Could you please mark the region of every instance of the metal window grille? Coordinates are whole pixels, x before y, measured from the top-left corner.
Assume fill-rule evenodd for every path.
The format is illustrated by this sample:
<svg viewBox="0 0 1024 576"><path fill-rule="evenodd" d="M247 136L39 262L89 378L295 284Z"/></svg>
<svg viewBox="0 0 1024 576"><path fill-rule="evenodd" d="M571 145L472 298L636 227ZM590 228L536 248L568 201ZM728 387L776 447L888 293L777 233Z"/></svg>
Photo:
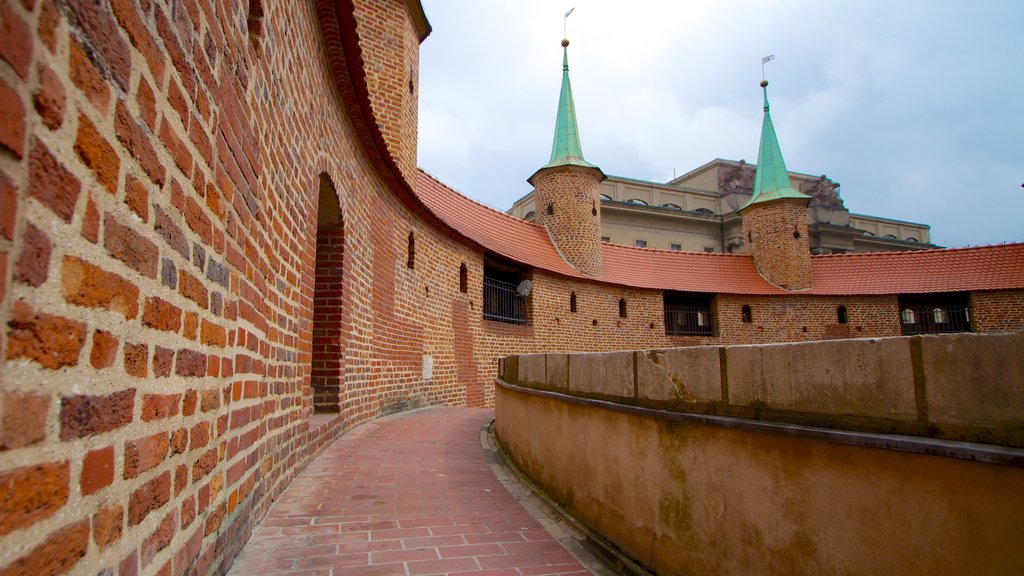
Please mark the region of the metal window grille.
<svg viewBox="0 0 1024 576"><path fill-rule="evenodd" d="M713 326L710 307L694 306L665 305L665 321L666 335L713 335Z"/></svg>
<svg viewBox="0 0 1024 576"><path fill-rule="evenodd" d="M907 335L932 333L971 332L969 312L966 306L925 306L923 307L902 307L900 314L902 334Z"/></svg>
<svg viewBox="0 0 1024 576"><path fill-rule="evenodd" d="M526 311L526 299L517 293L517 285L490 277L485 277L483 281L483 317L489 320L517 324L527 324Z"/></svg>

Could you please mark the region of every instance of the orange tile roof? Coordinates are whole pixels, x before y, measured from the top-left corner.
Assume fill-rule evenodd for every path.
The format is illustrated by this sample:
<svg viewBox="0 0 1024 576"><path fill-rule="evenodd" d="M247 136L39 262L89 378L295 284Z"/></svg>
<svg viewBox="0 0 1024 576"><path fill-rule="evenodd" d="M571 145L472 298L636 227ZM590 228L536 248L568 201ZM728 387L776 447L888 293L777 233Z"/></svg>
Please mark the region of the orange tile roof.
<svg viewBox="0 0 1024 576"><path fill-rule="evenodd" d="M510 216L471 199L455 191L424 171L420 168L416 184L416 194L429 210L457 232L488 250L524 264L569 276L584 277L561 258L544 229L538 225Z"/></svg>
<svg viewBox="0 0 1024 576"><path fill-rule="evenodd" d="M757 271L750 255L658 250L602 244L604 272L600 277L585 276L561 259L544 228L505 214L458 193L421 169L417 178L416 193L427 209L457 232L485 249L521 263L567 276L639 288L680 291L753 295L778 295L790 293L764 280ZM814 295L864 295L1005 289L1024 289L1024 243L969 248L811 256L814 288L796 293Z"/></svg>
<svg viewBox="0 0 1024 576"><path fill-rule="evenodd" d="M812 256L813 294L832 295L921 293L983 290L1024 289L1024 243L934 250Z"/></svg>

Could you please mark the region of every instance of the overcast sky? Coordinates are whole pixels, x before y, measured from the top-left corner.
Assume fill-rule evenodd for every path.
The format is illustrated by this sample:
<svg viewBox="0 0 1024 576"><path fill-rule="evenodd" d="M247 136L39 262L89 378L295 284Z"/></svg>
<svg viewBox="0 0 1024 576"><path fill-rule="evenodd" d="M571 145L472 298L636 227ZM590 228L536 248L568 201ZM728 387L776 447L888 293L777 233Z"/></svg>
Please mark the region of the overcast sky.
<svg viewBox="0 0 1024 576"><path fill-rule="evenodd" d="M503 211L531 189L525 179L549 160L561 74L561 46L564 11L576 7L568 22L570 72L585 157L608 174L664 182L718 157L755 163L762 115L761 56L776 55L766 67L773 119L788 170L828 176L841 184L840 195L851 212L931 224L933 242L950 247L1024 240L1024 5L1020 0L855 0L663 1L579 0L421 0L434 30L421 47L419 165L466 195Z"/></svg>

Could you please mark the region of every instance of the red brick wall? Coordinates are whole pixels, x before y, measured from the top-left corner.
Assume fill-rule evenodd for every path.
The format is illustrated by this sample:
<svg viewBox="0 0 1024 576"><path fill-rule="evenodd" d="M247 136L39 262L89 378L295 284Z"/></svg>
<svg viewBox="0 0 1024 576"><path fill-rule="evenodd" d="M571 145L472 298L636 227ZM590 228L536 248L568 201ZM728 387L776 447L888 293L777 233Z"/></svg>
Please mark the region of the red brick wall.
<svg viewBox="0 0 1024 576"><path fill-rule="evenodd" d="M970 318L973 332L1007 332L1024 330L1024 291L985 291L971 293L969 306Z"/></svg>
<svg viewBox="0 0 1024 576"><path fill-rule="evenodd" d="M343 297L344 231L341 226L317 230L314 306L312 336L312 369L311 378L314 406L317 412L338 413L341 406L345 352L343 327Z"/></svg>
<svg viewBox="0 0 1024 576"><path fill-rule="evenodd" d="M390 152L394 156L403 175L408 182L414 182L417 159L419 39L412 21L406 17L406 0L355 0L356 16L360 45L365 63L365 71L374 113Z"/></svg>
<svg viewBox="0 0 1024 576"><path fill-rule="evenodd" d="M759 273L768 281L788 290L797 290L810 288L812 284L806 200L781 200L762 204L754 204L744 210L742 216L743 241L747 251L752 254Z"/></svg>
<svg viewBox="0 0 1024 576"><path fill-rule="evenodd" d="M600 275L602 268L601 248L599 187L601 176L597 170L570 166L543 169L531 179L535 187L536 211L536 222L547 229L560 254L579 271L590 275ZM550 203L552 213L547 212Z"/></svg>
<svg viewBox="0 0 1024 576"><path fill-rule="evenodd" d="M514 326L481 320L483 251L428 223L399 200L367 150L328 61L318 14L309 3L264 2L261 22L246 2L126 0L87 2L27 1L3 3L0 57L0 487L0 572L218 573L224 570L275 497L323 446L351 427L383 413L422 404L491 405L497 358L511 353L656 347L703 342L664 337L660 292L573 281L536 270L529 326ZM714 300L722 331L707 342L817 339L845 334L828 320L835 304L847 303L852 335L887 335L898 329L894 298L830 299L747 299L721 295ZM405 173L415 161L415 100L391 92L409 89L404 80L373 79L375 110L403 110L387 142ZM397 2L359 2L361 23L386 14L383 28L400 40L404 75L416 50ZM345 232L317 226L322 173L334 184ZM333 397L324 351L339 339L337 417L312 417L315 401ZM369 68L388 59L373 52L391 44L368 34L362 43ZM739 305L753 306L754 325L732 327ZM417 240L414 267L407 266L409 232ZM334 257L341 260L340 311L337 304ZM469 291L459 291L459 268L466 264ZM579 311L569 313L569 296L576 291ZM239 24L260 21L260 34ZM619 299L627 302L627 316L619 318Z"/></svg>

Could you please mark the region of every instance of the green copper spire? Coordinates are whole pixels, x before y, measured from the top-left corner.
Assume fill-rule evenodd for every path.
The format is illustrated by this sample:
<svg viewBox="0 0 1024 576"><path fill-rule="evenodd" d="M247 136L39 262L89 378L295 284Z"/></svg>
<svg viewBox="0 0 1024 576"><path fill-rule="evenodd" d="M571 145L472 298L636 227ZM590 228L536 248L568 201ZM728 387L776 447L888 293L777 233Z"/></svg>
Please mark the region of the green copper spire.
<svg viewBox="0 0 1024 576"><path fill-rule="evenodd" d="M811 198L792 187L777 139L773 124L770 116L767 89L768 82L764 79L761 83L764 93L764 116L752 199L743 207L745 208L753 204L788 198Z"/></svg>
<svg viewBox="0 0 1024 576"><path fill-rule="evenodd" d="M556 125L550 161L543 168L567 165L574 165L586 167L596 167L584 160L581 147L571 86L569 76L567 54L568 39L563 39L563 76L556 120Z"/></svg>

